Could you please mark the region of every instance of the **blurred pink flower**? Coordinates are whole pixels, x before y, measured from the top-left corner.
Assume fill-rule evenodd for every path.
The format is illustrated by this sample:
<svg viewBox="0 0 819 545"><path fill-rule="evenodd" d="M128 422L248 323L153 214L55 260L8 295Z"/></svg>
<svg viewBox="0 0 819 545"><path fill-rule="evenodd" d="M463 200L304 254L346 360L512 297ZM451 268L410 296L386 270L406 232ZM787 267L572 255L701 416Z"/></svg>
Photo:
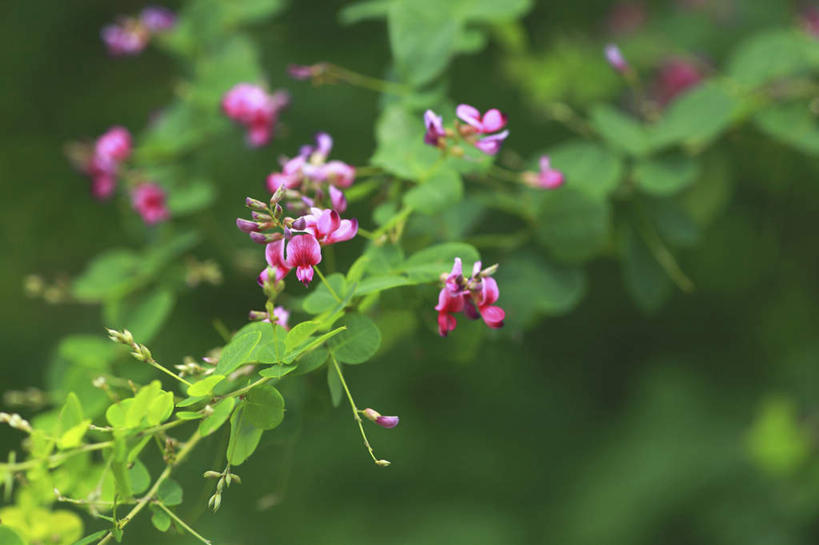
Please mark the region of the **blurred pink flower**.
<svg viewBox="0 0 819 545"><path fill-rule="evenodd" d="M247 83L238 83L223 96L221 104L222 109L227 116L245 126L247 130L247 143L252 147L259 147L268 143L272 136L279 114L289 103L289 96L285 91L280 91L270 94L260 86Z"/></svg>
<svg viewBox="0 0 819 545"><path fill-rule="evenodd" d="M165 191L158 185L154 183L149 182L139 184L132 192L132 204L134 208L141 216L144 222L149 225L153 225L166 220L170 218L170 210L167 208Z"/></svg>

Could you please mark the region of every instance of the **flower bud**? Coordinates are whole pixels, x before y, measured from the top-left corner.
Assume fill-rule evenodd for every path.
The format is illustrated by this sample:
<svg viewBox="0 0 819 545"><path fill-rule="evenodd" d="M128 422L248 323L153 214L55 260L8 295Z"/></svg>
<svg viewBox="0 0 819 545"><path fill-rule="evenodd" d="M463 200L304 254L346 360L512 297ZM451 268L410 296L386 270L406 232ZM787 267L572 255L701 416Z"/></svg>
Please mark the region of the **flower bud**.
<svg viewBox="0 0 819 545"><path fill-rule="evenodd" d="M268 222L272 220L272 216L266 213L254 211L253 212L252 210L251 215L254 220L264 222Z"/></svg>
<svg viewBox="0 0 819 545"><path fill-rule="evenodd" d="M270 200L270 205L273 206L277 204L282 198L285 194L286 189L285 184L281 184L276 190L272 196Z"/></svg>
<svg viewBox="0 0 819 545"><path fill-rule="evenodd" d="M246 197L246 206L252 210L265 211L267 210L267 205L259 200L254 199L250 197Z"/></svg>
<svg viewBox="0 0 819 545"><path fill-rule="evenodd" d="M380 426L384 428L389 429L393 428L397 426L399 422L399 416L380 416L376 419L375 423Z"/></svg>
<svg viewBox="0 0 819 545"><path fill-rule="evenodd" d="M220 478L222 474L216 471L209 470L209 471L204 472L203 477L206 478Z"/></svg>
<svg viewBox="0 0 819 545"><path fill-rule="evenodd" d="M362 414L369 420L375 423L380 416L381 418L381 414L373 409L369 408L367 408L362 411Z"/></svg>
<svg viewBox="0 0 819 545"><path fill-rule="evenodd" d="M268 244L267 235L257 232L250 232L249 234L252 241L258 244Z"/></svg>
<svg viewBox="0 0 819 545"><path fill-rule="evenodd" d="M618 46L614 44L609 44L605 47L604 52L607 62L616 70L621 73L625 73L629 68L629 66Z"/></svg>
<svg viewBox="0 0 819 545"><path fill-rule="evenodd" d="M291 227L294 230L304 230L306 226L306 220L302 217L300 217L292 222Z"/></svg>
<svg viewBox="0 0 819 545"><path fill-rule="evenodd" d="M236 226L242 231L246 233L250 233L259 231L262 226L258 223L254 222L241 218L236 218Z"/></svg>
<svg viewBox="0 0 819 545"><path fill-rule="evenodd" d="M480 272L480 277L485 278L494 275L497 270L498 270L499 266L499 264L493 264L493 265L484 269Z"/></svg>
<svg viewBox="0 0 819 545"><path fill-rule="evenodd" d="M268 318L268 313L263 311L250 310L249 312L248 319L251 321L258 321L263 320Z"/></svg>
<svg viewBox="0 0 819 545"><path fill-rule="evenodd" d="M383 459L380 459L375 462L376 464L377 465L381 467L387 467L392 463L387 460Z"/></svg>

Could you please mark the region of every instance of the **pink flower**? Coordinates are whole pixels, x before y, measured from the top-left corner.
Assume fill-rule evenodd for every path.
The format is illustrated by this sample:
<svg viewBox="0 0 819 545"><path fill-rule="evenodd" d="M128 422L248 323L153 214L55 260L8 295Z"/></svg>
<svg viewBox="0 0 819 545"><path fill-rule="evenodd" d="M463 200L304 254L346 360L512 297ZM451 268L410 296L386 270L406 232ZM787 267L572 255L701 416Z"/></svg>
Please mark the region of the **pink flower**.
<svg viewBox="0 0 819 545"><path fill-rule="evenodd" d="M307 80L312 78L314 73L313 67L308 65L304 65L290 64L287 69L288 74L294 79L299 80Z"/></svg>
<svg viewBox="0 0 819 545"><path fill-rule="evenodd" d="M304 228L300 229L309 233L322 245L329 245L349 240L356 235L358 228L358 223L357 219L350 220L346 219L342 220L336 210L327 209L311 208L311 214L303 216L299 219L304 221Z"/></svg>
<svg viewBox="0 0 819 545"><path fill-rule="evenodd" d="M355 168L341 161L335 160L325 164L323 168L323 178L327 180L332 184L338 187L346 188L351 186L355 178Z"/></svg>
<svg viewBox="0 0 819 545"><path fill-rule="evenodd" d="M161 6L148 6L142 10L140 17L142 23L150 32L162 32L170 29L176 24L176 15L170 10Z"/></svg>
<svg viewBox="0 0 819 545"><path fill-rule="evenodd" d="M290 312L281 306L276 306L273 310L273 318L275 318L275 323L280 326L282 326L285 330L289 330L288 323ZM272 322L270 318L269 318L264 321L268 322Z"/></svg>
<svg viewBox="0 0 819 545"><path fill-rule="evenodd" d="M462 311L471 319L483 318L484 322L491 328L502 328L505 315L503 309L493 304L498 300L499 292L496 281L490 276L496 270L497 265L481 271L481 262L476 262L473 267L472 275L469 279L464 277L460 258L456 258L452 270L449 274L442 274L444 286L439 293L438 303L435 308L438 313L438 327L440 336L445 336L456 327L456 320L454 314Z"/></svg>
<svg viewBox="0 0 819 545"><path fill-rule="evenodd" d="M478 109L466 104L459 104L456 109L456 115L462 120L474 128L478 133L485 134L492 133L500 130L505 127L507 120L506 116L497 109L489 109L482 117Z"/></svg>
<svg viewBox="0 0 819 545"><path fill-rule="evenodd" d="M386 429L390 429L396 427L400 420L398 416L384 416L374 409L368 408L360 412L367 418L367 419Z"/></svg>
<svg viewBox="0 0 819 545"><path fill-rule="evenodd" d="M166 195L164 190L158 185L154 183L142 183L135 188L132 193L132 204L135 210L139 213L146 224L151 225L167 220L171 216L166 204Z"/></svg>
<svg viewBox="0 0 819 545"><path fill-rule="evenodd" d="M110 55L115 56L122 56L135 55L139 53L147 46L150 36L147 28L138 21L129 19L118 23L107 25L101 30L101 37L107 48Z"/></svg>
<svg viewBox="0 0 819 545"><path fill-rule="evenodd" d="M302 171L305 161L304 156L299 155L285 162L282 172L275 172L270 174L267 179L267 188L271 193L275 193L282 185L287 189L293 189L298 187L302 181Z"/></svg>
<svg viewBox="0 0 819 545"><path fill-rule="evenodd" d="M523 178L524 182L533 187L545 189L554 189L561 186L565 180L564 174L561 171L551 168L549 157L544 155L540 159L540 169L539 173L527 172L523 174Z"/></svg>
<svg viewBox="0 0 819 545"><path fill-rule="evenodd" d="M228 117L244 125L247 129L247 142L252 147L258 147L267 143L270 139L280 111L289 104L289 95L281 91L271 94L267 93L262 87L246 83L239 83L224 95L222 101L222 109Z"/></svg>
<svg viewBox="0 0 819 545"><path fill-rule="evenodd" d="M666 105L683 92L695 86L701 82L703 77L699 69L694 63L682 58L671 58L664 62L660 69L656 82L656 92L658 101L662 105Z"/></svg>
<svg viewBox="0 0 819 545"><path fill-rule="evenodd" d="M332 205L334 210L338 213L342 213L346 210L347 206L347 201L345 196L343 192L334 186L332 184L329 188L329 192Z"/></svg>
<svg viewBox="0 0 819 545"><path fill-rule="evenodd" d="M273 272L273 280L274 284L278 284L289 272L291 268L285 261L285 240L282 238L278 240L267 244L265 248L265 256L268 266L258 276L257 282L261 286L270 281L270 272Z"/></svg>
<svg viewBox="0 0 819 545"><path fill-rule="evenodd" d="M99 200L106 200L113 196L116 186L116 180L114 176L106 174L99 174L93 177L91 190L93 196Z"/></svg>
<svg viewBox="0 0 819 545"><path fill-rule="evenodd" d="M321 262L322 258L321 253L320 244L312 234L294 235L290 240L286 247L286 258L285 262L288 267L296 269L296 275L299 281L308 286L313 277L313 266Z"/></svg>
<svg viewBox="0 0 819 545"><path fill-rule="evenodd" d="M491 109L482 115L479 110L469 105L461 104L456 109L456 115L463 121L469 125L471 131L478 134L488 134L502 129L505 127L507 120L506 116L497 109ZM487 136L473 142L475 147L486 154L493 155L497 154L503 142L509 136L509 130ZM469 131L462 131L467 137Z"/></svg>
<svg viewBox="0 0 819 545"><path fill-rule="evenodd" d="M95 157L101 160L109 160L118 163L127 159L131 153L131 136L129 131L125 128L121 126L116 126L111 128L98 138L95 143L94 151Z"/></svg>
<svg viewBox="0 0 819 545"><path fill-rule="evenodd" d="M446 133L443 127L442 117L437 115L431 110L427 110L424 115L424 121L426 129L426 132L424 136L424 141L426 144L438 147L442 144L442 139L446 138Z"/></svg>
<svg viewBox="0 0 819 545"><path fill-rule="evenodd" d="M604 52L607 62L616 70L621 73L625 73L629 68L628 64L617 45L613 44L609 44L604 47Z"/></svg>

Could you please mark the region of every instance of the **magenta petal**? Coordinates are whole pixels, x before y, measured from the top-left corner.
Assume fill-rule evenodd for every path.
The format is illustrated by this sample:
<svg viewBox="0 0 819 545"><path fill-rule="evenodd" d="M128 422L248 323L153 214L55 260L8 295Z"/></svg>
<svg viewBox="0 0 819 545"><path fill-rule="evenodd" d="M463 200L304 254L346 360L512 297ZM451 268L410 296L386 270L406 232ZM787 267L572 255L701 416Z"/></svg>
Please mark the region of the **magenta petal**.
<svg viewBox="0 0 819 545"><path fill-rule="evenodd" d="M301 266L296 269L296 275L299 281L302 282L306 286L308 286L312 280L313 276L313 270L312 266Z"/></svg>
<svg viewBox="0 0 819 545"><path fill-rule="evenodd" d="M327 157L332 149L333 143L332 137L327 133L321 132L316 135L316 142L317 144L316 151L319 155L323 157Z"/></svg>
<svg viewBox="0 0 819 545"><path fill-rule="evenodd" d="M347 201L345 196L343 192L339 189L332 185L329 185L329 192L331 203L333 207L337 212L341 213L345 211L347 207Z"/></svg>
<svg viewBox="0 0 819 545"><path fill-rule="evenodd" d="M507 120L505 115L497 109L494 108L487 111L484 115L482 121L483 131L489 133L500 130L507 124Z"/></svg>
<svg viewBox="0 0 819 545"><path fill-rule="evenodd" d="M327 244L334 244L352 239L357 234L358 226L358 219L346 220L341 220L339 227L328 236L325 242Z"/></svg>
<svg viewBox="0 0 819 545"><path fill-rule="evenodd" d="M322 259L320 245L314 236L309 234L298 235L293 236L286 247L286 265L291 268L302 267L308 267L320 263ZM309 277L312 278L312 270Z"/></svg>
<svg viewBox="0 0 819 545"><path fill-rule="evenodd" d="M501 308L497 306L491 306L487 307L481 307L480 310L481 315L487 326L494 328L498 328L502 327L505 316L505 311Z"/></svg>
<svg viewBox="0 0 819 545"><path fill-rule="evenodd" d="M482 262L479 260L480 261L476 261L473 265L472 273L472 277L477 277L481 270L482 266Z"/></svg>
<svg viewBox="0 0 819 545"><path fill-rule="evenodd" d="M462 120L472 126L479 129L482 127L480 117L480 112L472 106L465 104L459 104L456 109L456 115Z"/></svg>
<svg viewBox="0 0 819 545"><path fill-rule="evenodd" d="M497 283L494 278L488 277L482 280L481 298L480 296L479 306L483 307L486 306L491 305L497 301L499 296L499 291Z"/></svg>
<svg viewBox="0 0 819 545"><path fill-rule="evenodd" d="M439 313L438 318L438 322L439 334L444 337L448 335L449 331L455 330L456 324L456 319L452 315L445 313Z"/></svg>
<svg viewBox="0 0 819 545"><path fill-rule="evenodd" d="M486 154L493 155L497 154L503 142L509 136L509 130L500 133L488 136L485 137L475 143L475 147Z"/></svg>
<svg viewBox="0 0 819 545"><path fill-rule="evenodd" d="M466 299L464 306L464 314L469 318L473 320L477 319L481 317L481 315L476 307L475 307L473 302L469 299Z"/></svg>
<svg viewBox="0 0 819 545"><path fill-rule="evenodd" d="M390 429L396 427L399 422L399 416L378 416L375 421L376 424L384 428Z"/></svg>

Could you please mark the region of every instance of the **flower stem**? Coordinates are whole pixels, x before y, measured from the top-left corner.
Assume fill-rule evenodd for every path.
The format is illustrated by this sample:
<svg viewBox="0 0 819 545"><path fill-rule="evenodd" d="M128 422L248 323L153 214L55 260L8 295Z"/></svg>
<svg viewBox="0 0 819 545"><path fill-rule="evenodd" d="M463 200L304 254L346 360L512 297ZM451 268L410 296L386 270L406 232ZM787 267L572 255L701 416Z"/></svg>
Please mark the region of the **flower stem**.
<svg viewBox="0 0 819 545"><path fill-rule="evenodd" d="M327 64L327 71L329 75L349 84L382 93L394 94L400 96L408 96L412 90L408 87L402 84L388 81L361 74L333 64Z"/></svg>
<svg viewBox="0 0 819 545"><path fill-rule="evenodd" d="M190 388L191 383L183 378L175 374L157 362L152 358L146 361L155 368L181 382Z"/></svg>
<svg viewBox="0 0 819 545"><path fill-rule="evenodd" d="M187 531L192 535L207 545L211 545L211 541L205 538L198 533L180 518L171 510L160 501L156 500L154 503L168 514L176 523Z"/></svg>
<svg viewBox="0 0 819 545"><path fill-rule="evenodd" d="M339 304L342 300L335 291L326 279L323 274L317 266L314 266L314 270L316 271L320 278L322 282L331 294L336 300Z"/></svg>
<svg viewBox="0 0 819 545"><path fill-rule="evenodd" d="M375 455L373 450L367 438L360 415L351 393L345 380L339 364L334 354L331 351L331 356L333 364L348 399L355 420L359 428L365 446L374 462L378 465L383 465Z"/></svg>

